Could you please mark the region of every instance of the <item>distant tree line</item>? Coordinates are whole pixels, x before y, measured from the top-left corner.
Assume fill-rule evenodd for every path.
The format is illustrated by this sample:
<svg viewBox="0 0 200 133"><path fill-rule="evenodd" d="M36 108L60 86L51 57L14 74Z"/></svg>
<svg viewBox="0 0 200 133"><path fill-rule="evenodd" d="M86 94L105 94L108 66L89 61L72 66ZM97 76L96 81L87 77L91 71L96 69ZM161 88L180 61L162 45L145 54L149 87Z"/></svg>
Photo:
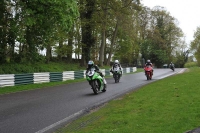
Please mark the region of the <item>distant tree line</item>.
<svg viewBox="0 0 200 133"><path fill-rule="evenodd" d="M143 6L139 0L57 0L59 1L51 0L1 0L0 5L0 63L25 63L30 62L32 63L41 61L47 63L52 60L53 51L57 54L56 58L61 61L63 57L66 57L68 62L72 62L72 54L75 53L75 58L81 60L79 65L83 66L86 65L87 61L91 59L98 63L101 66L110 64L111 59L118 59L122 63L132 63L139 58L149 59L158 67L162 67L163 63L176 62L181 68L187 61L189 52L184 41L184 35L182 31L178 26L178 21L167 12L165 8L157 6L152 9ZM46 51L45 56L40 54L41 49Z"/></svg>

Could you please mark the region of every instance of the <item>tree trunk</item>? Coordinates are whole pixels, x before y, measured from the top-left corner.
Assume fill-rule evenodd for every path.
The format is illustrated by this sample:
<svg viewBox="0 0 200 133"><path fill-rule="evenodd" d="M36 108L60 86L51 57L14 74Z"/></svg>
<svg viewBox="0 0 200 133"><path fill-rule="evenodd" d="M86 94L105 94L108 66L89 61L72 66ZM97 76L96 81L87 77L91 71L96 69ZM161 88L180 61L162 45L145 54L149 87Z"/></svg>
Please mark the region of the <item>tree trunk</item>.
<svg viewBox="0 0 200 133"><path fill-rule="evenodd" d="M110 61L113 53L113 47L115 43L117 33L118 29L119 21L118 19L117 21L114 32L112 37L110 49L107 61L107 63L105 64L110 65Z"/></svg>
<svg viewBox="0 0 200 133"><path fill-rule="evenodd" d="M30 62L35 62L36 58L38 54L38 53L35 42L36 42L35 39L35 35L36 37L34 30L36 29L32 26L27 26L26 33L26 44L29 46L27 47L26 60L27 62L32 61Z"/></svg>
<svg viewBox="0 0 200 133"><path fill-rule="evenodd" d="M62 52L61 51L63 50L61 50L63 47L63 40L61 38L59 41L59 46L58 51L59 49L58 56L58 60L61 61L62 61Z"/></svg>
<svg viewBox="0 0 200 133"><path fill-rule="evenodd" d="M0 40L1 38L0 43L1 41L0 46L0 63L2 63L2 64L6 62L6 52L7 50L6 39L7 41L6 36L6 31L5 33L6 29L6 26L5 28L4 26L0 28L1 32L1 34L0 32L1 36Z"/></svg>
<svg viewBox="0 0 200 133"><path fill-rule="evenodd" d="M14 52L15 46L15 42L16 36L15 38L14 33L10 33L13 35L11 35L10 44L10 51L9 58L10 56L10 61L14 62Z"/></svg>
<svg viewBox="0 0 200 133"><path fill-rule="evenodd" d="M84 66L87 64L84 64L90 60L90 50L92 45L93 47L94 43L94 38L92 36L92 27L93 23L91 22L92 18L92 15L95 9L95 2L97 1L93 0L86 0L86 4L85 11L82 11L81 14L82 30L82 45L83 43L82 50L82 57L81 64L79 65ZM83 6L84 5L82 1L80 2Z"/></svg>
<svg viewBox="0 0 200 133"><path fill-rule="evenodd" d="M106 65L107 57L107 46L106 39L105 41L104 54L104 58L103 65ZM105 38L107 37L105 34Z"/></svg>
<svg viewBox="0 0 200 133"><path fill-rule="evenodd" d="M106 42L106 29L107 15L107 8L106 10L107 4L106 7L105 6L103 10L104 14L103 16L105 17L102 17L106 20L102 21L102 34L101 32L102 36L102 41L100 49L99 58L99 65L102 66L103 66L104 62L103 64L104 60L104 54Z"/></svg>
<svg viewBox="0 0 200 133"><path fill-rule="evenodd" d="M6 53L7 49L6 40L7 42L6 36L7 32L6 34L7 29L6 31L7 27L7 17L9 17L5 15L8 15L4 12L8 12L6 10L6 1L1 1L0 4L0 20L1 18L0 24L1 28L0 26L0 63L2 64L6 62Z"/></svg>
<svg viewBox="0 0 200 133"><path fill-rule="evenodd" d="M70 63L72 61L73 47L73 40L74 34L73 29L74 31L74 25L69 33L68 45L68 49L69 49L67 52L67 59Z"/></svg>
<svg viewBox="0 0 200 133"><path fill-rule="evenodd" d="M105 37L106 39L105 34L105 29L103 29L102 32L102 41L100 49L99 58L99 65L102 66L103 66L104 56L105 42Z"/></svg>
<svg viewBox="0 0 200 133"><path fill-rule="evenodd" d="M52 54L51 49L52 49L50 44L48 44L46 50L46 63L48 64L51 58Z"/></svg>

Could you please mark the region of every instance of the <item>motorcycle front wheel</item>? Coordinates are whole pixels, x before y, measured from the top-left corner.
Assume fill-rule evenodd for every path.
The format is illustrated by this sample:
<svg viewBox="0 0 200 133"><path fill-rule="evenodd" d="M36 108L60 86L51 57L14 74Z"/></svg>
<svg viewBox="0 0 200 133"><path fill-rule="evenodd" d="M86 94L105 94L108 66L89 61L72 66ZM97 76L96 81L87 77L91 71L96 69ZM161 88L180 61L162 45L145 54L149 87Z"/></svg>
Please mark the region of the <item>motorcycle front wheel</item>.
<svg viewBox="0 0 200 133"><path fill-rule="evenodd" d="M117 83L117 75L115 73L114 76L115 83Z"/></svg>
<svg viewBox="0 0 200 133"><path fill-rule="evenodd" d="M94 94L98 94L99 90L98 81L97 80L93 80L91 83L92 89L94 93Z"/></svg>
<svg viewBox="0 0 200 133"><path fill-rule="evenodd" d="M119 82L120 75L118 74L114 74L114 78L116 84L117 83Z"/></svg>
<svg viewBox="0 0 200 133"><path fill-rule="evenodd" d="M117 74L117 78L118 76L117 80L118 84L120 79L120 74Z"/></svg>
<svg viewBox="0 0 200 133"><path fill-rule="evenodd" d="M150 80L150 74L148 73L146 74L147 80Z"/></svg>

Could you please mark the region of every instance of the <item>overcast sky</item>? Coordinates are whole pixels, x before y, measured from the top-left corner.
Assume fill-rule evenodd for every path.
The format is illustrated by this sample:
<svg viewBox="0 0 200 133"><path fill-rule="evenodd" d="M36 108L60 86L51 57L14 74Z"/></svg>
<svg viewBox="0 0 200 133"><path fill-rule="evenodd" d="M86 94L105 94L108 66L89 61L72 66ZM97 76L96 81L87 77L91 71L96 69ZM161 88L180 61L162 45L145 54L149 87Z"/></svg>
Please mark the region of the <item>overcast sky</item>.
<svg viewBox="0 0 200 133"><path fill-rule="evenodd" d="M160 6L165 7L168 12L170 12L170 15L177 19L179 21L179 25L178 25L183 31L185 35L186 43L188 44L193 40L193 36L194 32L199 25L200 27L200 0L141 0L141 4L148 7L152 9L155 6Z"/></svg>

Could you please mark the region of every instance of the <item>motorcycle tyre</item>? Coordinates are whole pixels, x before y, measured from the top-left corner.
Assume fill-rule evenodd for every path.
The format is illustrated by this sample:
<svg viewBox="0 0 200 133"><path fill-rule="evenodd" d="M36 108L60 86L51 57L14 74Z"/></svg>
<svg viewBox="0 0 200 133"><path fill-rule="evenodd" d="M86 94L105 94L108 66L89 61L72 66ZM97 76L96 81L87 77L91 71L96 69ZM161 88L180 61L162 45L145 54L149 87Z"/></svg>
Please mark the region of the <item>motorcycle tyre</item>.
<svg viewBox="0 0 200 133"><path fill-rule="evenodd" d="M147 80L150 80L150 75L149 74L145 75L147 76Z"/></svg>
<svg viewBox="0 0 200 133"><path fill-rule="evenodd" d="M92 89L94 93L94 94L98 94L99 90L98 91L99 87L98 89L98 84L97 80L93 80L91 83Z"/></svg>
<svg viewBox="0 0 200 133"><path fill-rule="evenodd" d="M115 83L119 83L120 77L120 75L119 74L115 74L114 78L115 82Z"/></svg>
<svg viewBox="0 0 200 133"><path fill-rule="evenodd" d="M115 82L116 84L117 82L117 74L114 73L113 75Z"/></svg>
<svg viewBox="0 0 200 133"><path fill-rule="evenodd" d="M118 81L117 82L119 83L121 75L119 73L118 75Z"/></svg>

